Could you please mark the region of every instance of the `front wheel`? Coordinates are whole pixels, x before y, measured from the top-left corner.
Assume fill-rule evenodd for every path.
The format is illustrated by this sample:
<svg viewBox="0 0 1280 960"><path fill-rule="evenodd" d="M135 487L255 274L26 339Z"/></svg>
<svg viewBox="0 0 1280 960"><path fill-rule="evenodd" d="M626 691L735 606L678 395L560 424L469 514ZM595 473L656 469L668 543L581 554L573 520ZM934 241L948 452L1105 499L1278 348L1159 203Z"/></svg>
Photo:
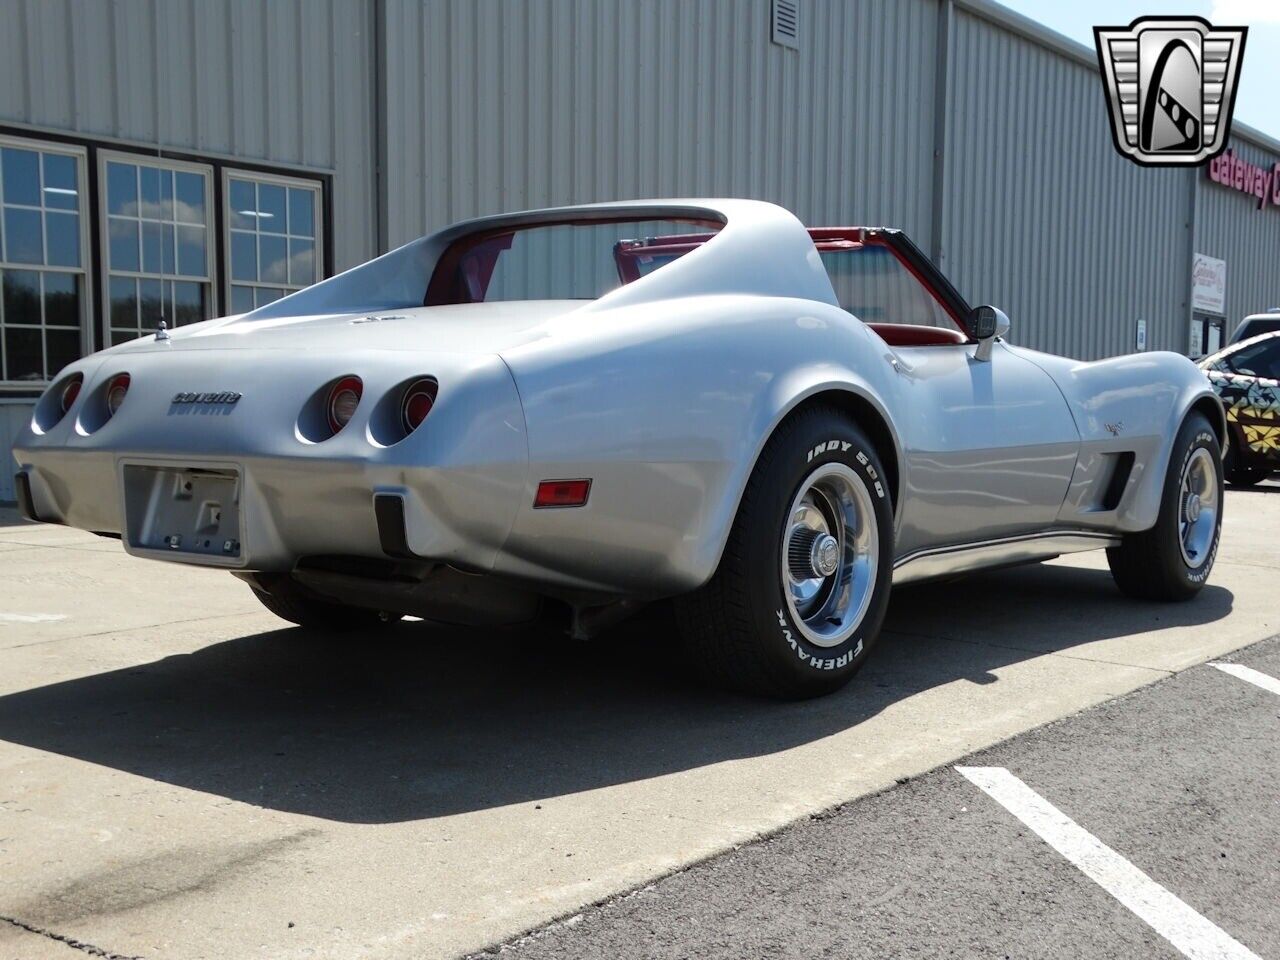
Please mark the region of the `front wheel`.
<svg viewBox="0 0 1280 960"><path fill-rule="evenodd" d="M878 635L888 602L892 574L893 536L891 492L876 450L852 420L830 408L809 408L785 421L766 445L748 483L718 569L712 579L696 593L676 600L676 614L687 652L709 677L744 692L787 699L800 699L829 693L845 685L861 666Z"/></svg>
<svg viewBox="0 0 1280 960"><path fill-rule="evenodd" d="M1143 599L1174 601L1188 599L1200 591L1208 577L1216 557L1221 529L1223 502L1223 471L1220 444L1206 418L1197 413L1186 418L1175 442L1164 483L1157 523L1149 530L1125 536L1120 546L1107 549L1108 562L1116 583L1124 593Z"/></svg>

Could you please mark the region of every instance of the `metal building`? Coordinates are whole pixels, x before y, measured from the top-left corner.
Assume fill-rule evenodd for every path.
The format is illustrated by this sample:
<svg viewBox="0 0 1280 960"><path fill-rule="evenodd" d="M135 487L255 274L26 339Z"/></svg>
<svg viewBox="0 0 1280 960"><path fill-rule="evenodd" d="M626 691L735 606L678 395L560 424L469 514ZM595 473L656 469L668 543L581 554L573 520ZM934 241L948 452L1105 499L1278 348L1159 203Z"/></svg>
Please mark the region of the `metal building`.
<svg viewBox="0 0 1280 960"><path fill-rule="evenodd" d="M1209 348L1245 314L1280 305L1280 203L1226 186L1204 168L1148 170L1119 157L1112 145L1095 53L987 0L260 0L0 0L0 457L50 375L75 355L151 331L162 314L171 323L243 311L460 218L526 207L650 196L730 195L773 199L812 224L899 225L936 258L970 302L995 302L1012 317L1014 342L1088 359L1136 350L1142 328L1146 348L1195 353ZM1280 178L1280 142L1235 124L1231 155ZM0 471L0 500L12 497L7 469Z"/></svg>

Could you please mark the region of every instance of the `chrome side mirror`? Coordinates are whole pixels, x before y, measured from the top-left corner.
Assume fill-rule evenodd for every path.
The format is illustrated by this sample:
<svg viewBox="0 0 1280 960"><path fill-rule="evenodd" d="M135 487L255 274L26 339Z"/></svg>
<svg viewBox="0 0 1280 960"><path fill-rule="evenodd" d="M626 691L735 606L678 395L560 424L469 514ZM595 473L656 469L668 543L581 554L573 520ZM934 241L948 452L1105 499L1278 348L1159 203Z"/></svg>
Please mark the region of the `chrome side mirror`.
<svg viewBox="0 0 1280 960"><path fill-rule="evenodd" d="M982 305L973 310L970 322L970 333L979 342L974 357L979 362L989 362L995 340L1006 335L1010 328L1009 317L1001 310L991 305Z"/></svg>

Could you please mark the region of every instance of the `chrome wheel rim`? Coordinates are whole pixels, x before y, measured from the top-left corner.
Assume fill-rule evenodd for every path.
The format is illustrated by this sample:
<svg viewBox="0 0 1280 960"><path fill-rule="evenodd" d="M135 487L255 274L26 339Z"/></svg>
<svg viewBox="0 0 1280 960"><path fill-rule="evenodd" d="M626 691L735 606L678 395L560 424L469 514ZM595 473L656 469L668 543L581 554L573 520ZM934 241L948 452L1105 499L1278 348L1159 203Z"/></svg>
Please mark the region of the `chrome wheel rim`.
<svg viewBox="0 0 1280 960"><path fill-rule="evenodd" d="M807 642L822 648L836 647L846 641L859 626L870 604L878 570L879 540L872 497L864 481L846 464L835 462L820 466L803 481L784 520L781 553L782 588L793 621Z"/></svg>
<svg viewBox="0 0 1280 960"><path fill-rule="evenodd" d="M1196 449L1183 468L1179 494L1179 544L1184 562L1189 568L1196 568L1204 564L1212 547L1216 532L1221 497L1217 471L1210 451L1204 447Z"/></svg>

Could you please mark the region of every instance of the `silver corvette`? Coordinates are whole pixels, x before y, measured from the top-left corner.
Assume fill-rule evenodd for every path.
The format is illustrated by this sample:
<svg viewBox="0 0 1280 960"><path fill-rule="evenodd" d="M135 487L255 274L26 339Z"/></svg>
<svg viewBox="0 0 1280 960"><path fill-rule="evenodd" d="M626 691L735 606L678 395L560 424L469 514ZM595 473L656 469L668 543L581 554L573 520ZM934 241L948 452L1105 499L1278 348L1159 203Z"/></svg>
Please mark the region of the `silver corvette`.
<svg viewBox="0 0 1280 960"><path fill-rule="evenodd" d="M1177 600L1195 595L1213 566L1222 516L1223 407L1203 374L1184 356L1153 352L1085 364L1008 344L1008 319L995 307L972 307L900 231L877 228L808 228L774 204L738 200L668 200L592 205L493 217L459 224L250 313L169 329L82 359L60 372L16 445L20 504L27 517L118 537L131 555L225 568L244 580L274 613L317 629L374 629L403 615L487 627L558 616L573 634L588 637L646 602L671 599L692 662L740 689L788 698L823 694L845 684L870 652L893 585L1104 547L1119 588L1138 597Z"/></svg>

